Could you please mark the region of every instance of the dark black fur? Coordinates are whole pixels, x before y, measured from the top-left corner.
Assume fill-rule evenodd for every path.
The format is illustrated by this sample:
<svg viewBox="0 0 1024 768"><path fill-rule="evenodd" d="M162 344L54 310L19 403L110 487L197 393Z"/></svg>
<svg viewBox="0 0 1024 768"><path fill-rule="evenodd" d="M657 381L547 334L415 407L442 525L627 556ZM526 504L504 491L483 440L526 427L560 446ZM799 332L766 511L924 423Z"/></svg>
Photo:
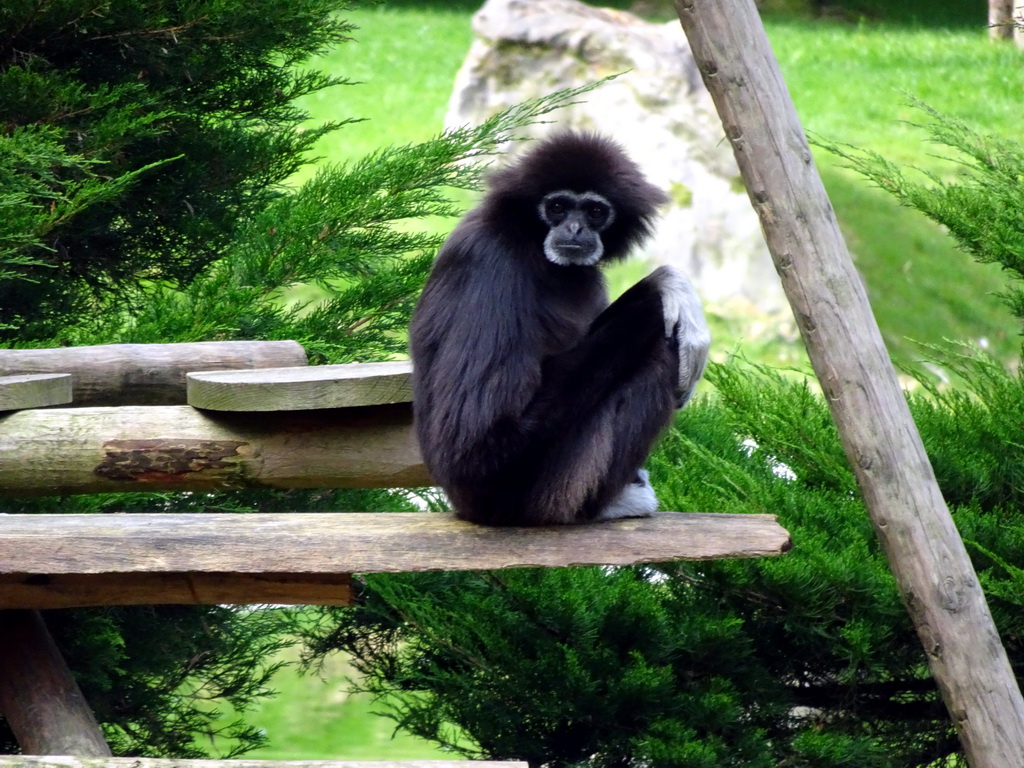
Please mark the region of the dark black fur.
<svg viewBox="0 0 1024 768"><path fill-rule="evenodd" d="M591 135L564 133L540 143L511 166L494 174L482 203L464 217L440 251L410 327L416 428L425 462L435 481L445 490L460 517L483 524L524 525L579 522L595 518L637 474L659 432L666 426L674 410L679 356L667 338L657 280L647 277L610 306L598 267L555 265L545 258L542 247L547 228L538 215L538 202L551 191L597 192L612 204L616 218L602 236L605 260L621 258L650 234L652 219L667 196L649 183L616 143Z"/></svg>

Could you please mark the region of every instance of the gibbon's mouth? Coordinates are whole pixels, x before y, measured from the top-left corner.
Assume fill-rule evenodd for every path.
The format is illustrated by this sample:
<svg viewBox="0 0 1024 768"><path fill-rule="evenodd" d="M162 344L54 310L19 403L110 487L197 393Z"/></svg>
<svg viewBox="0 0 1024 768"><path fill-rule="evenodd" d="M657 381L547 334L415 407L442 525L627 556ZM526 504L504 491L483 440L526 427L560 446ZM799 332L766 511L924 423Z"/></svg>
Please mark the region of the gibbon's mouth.
<svg viewBox="0 0 1024 768"><path fill-rule="evenodd" d="M545 253L549 261L559 266L593 266L600 260L601 252L592 248L574 244L556 245L545 249Z"/></svg>
<svg viewBox="0 0 1024 768"><path fill-rule="evenodd" d="M545 248L545 252L551 262L562 265L581 265L588 266L596 264L604 253L601 244L570 242L556 242L548 244Z"/></svg>

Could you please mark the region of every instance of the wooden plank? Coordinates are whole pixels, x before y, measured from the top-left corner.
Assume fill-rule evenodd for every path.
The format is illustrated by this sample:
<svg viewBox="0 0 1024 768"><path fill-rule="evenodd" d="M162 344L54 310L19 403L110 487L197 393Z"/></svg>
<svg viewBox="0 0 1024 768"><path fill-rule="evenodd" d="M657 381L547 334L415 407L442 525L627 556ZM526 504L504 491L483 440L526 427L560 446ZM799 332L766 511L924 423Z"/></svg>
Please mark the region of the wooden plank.
<svg viewBox="0 0 1024 768"><path fill-rule="evenodd" d="M715 102L807 348L875 528L972 768L1001 768L1020 764L1024 751L1024 702L976 575L941 493L878 329L861 280L851 260L753 0L675 0L678 13L705 82Z"/></svg>
<svg viewBox="0 0 1024 768"><path fill-rule="evenodd" d="M0 710L23 751L98 757L110 756L111 752L89 707L38 611L0 611Z"/></svg>
<svg viewBox="0 0 1024 768"><path fill-rule="evenodd" d="M315 366L300 368L278 368L248 371L218 371L187 374L187 402L194 407L222 411L256 411L301 410L377 405L411 401L411 361Z"/></svg>
<svg viewBox="0 0 1024 768"><path fill-rule="evenodd" d="M0 415L0 496L136 491L185 491L228 490L249 487L297 488L374 487L420 487L432 484L423 465L413 430L410 403L359 408L265 413L254 419L251 415L201 411L187 406L135 406L18 411Z"/></svg>
<svg viewBox="0 0 1024 768"><path fill-rule="evenodd" d="M0 574L0 607L15 608L57 609L121 605L152 605L161 604L194 605L258 604L343 606L353 605L352 575L345 573L284 574L177 573L105 573L101 574L51 575Z"/></svg>
<svg viewBox="0 0 1024 768"><path fill-rule="evenodd" d="M442 513L369 513L0 515L0 607L39 605L55 607L136 602L140 594L153 603L181 601L183 584L197 583L198 575L273 576L265 581L254 577L243 595L233 591L231 601L258 603L277 600L281 579L303 579L309 596L316 582L327 582L333 596L339 593L337 574L356 573L494 569L538 566L605 565L779 555L790 548L789 536L772 515L665 513L646 518L539 528L487 528L468 523ZM195 591L184 602L223 602L223 593ZM104 580L118 585L104 594L96 589ZM152 575L175 576L163 583Z"/></svg>
<svg viewBox="0 0 1024 768"><path fill-rule="evenodd" d="M70 403L72 399L72 376L65 374L32 374L22 375L0 376L0 411L34 408Z"/></svg>
<svg viewBox="0 0 1024 768"><path fill-rule="evenodd" d="M119 758L87 759L64 756L10 755L0 757L0 768L528 768L528 762L509 761L425 760L401 761L353 761L349 760L327 761L283 761L236 758L222 760L208 759L181 759L125 757Z"/></svg>
<svg viewBox="0 0 1024 768"><path fill-rule="evenodd" d="M295 341L225 341L165 344L130 344L19 350L0 350L0 376L23 374L67 373L73 376L74 405L79 406L124 405L180 405L186 402L186 373L191 371L262 368L307 365L305 350Z"/></svg>

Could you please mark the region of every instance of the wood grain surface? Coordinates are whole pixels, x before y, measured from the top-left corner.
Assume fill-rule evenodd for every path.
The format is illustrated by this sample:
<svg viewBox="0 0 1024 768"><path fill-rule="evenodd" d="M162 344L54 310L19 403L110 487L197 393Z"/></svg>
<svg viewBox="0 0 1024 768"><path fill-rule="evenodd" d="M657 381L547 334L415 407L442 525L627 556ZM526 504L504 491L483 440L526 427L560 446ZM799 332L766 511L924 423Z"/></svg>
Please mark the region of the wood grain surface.
<svg viewBox="0 0 1024 768"><path fill-rule="evenodd" d="M130 405L180 405L186 402L186 373L191 371L260 368L307 365L305 350L295 341L225 341L163 344L128 344L17 350L0 350L0 376L51 373L71 373L75 406Z"/></svg>
<svg viewBox="0 0 1024 768"><path fill-rule="evenodd" d="M187 402L194 407L222 411L256 411L301 410L367 406L411 401L411 363L407 361L280 368L243 371L218 371L190 373L187 378Z"/></svg>
<svg viewBox="0 0 1024 768"><path fill-rule="evenodd" d="M172 602L251 602L345 603L348 585L340 574L440 570L471 570L537 566L604 565L778 555L790 548L789 535L772 516L665 512L650 517L579 525L530 528L491 528L474 525L441 513L127 514L67 515L0 515L0 607L56 607ZM230 573L237 577L218 588L215 583ZM324 600L316 597L322 586Z"/></svg>
<svg viewBox="0 0 1024 768"><path fill-rule="evenodd" d="M176 491L230 490L249 487L294 488L381 487L419 487L432 485L422 461L412 427L411 404L403 403L373 407L255 414L206 412L187 406L131 406L17 411L0 415L0 496L63 494L129 491Z"/></svg>
<svg viewBox="0 0 1024 768"><path fill-rule="evenodd" d="M39 612L32 610L0 610L0 710L23 751L30 752L79 755L93 757L109 756L111 752L91 711Z"/></svg>
<svg viewBox="0 0 1024 768"><path fill-rule="evenodd" d="M35 408L70 403L72 399L72 377L67 374L26 374L18 375L0 376L0 411ZM0 350L0 355L5 353Z"/></svg>

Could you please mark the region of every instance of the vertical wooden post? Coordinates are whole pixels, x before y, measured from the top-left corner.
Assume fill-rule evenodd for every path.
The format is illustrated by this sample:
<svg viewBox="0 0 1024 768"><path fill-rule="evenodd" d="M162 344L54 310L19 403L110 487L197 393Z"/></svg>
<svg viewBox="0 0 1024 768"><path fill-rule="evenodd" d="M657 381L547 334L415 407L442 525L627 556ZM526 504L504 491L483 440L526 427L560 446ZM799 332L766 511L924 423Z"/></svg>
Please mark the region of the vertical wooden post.
<svg viewBox="0 0 1024 768"><path fill-rule="evenodd" d="M676 0L676 7L703 78L715 102L762 228L870 515L972 768L1005 768L1020 765L1024 749L1024 703L968 555L942 497L858 275L852 263L753 0Z"/></svg>
<svg viewBox="0 0 1024 768"><path fill-rule="evenodd" d="M0 708L25 754L70 755L86 757L110 757L111 752L94 717L38 611L28 610L0 610Z"/></svg>
<svg viewBox="0 0 1024 768"><path fill-rule="evenodd" d="M988 0L988 14L989 36L992 41L1013 39L1013 32L1012 20L1014 8L1014 0Z"/></svg>

